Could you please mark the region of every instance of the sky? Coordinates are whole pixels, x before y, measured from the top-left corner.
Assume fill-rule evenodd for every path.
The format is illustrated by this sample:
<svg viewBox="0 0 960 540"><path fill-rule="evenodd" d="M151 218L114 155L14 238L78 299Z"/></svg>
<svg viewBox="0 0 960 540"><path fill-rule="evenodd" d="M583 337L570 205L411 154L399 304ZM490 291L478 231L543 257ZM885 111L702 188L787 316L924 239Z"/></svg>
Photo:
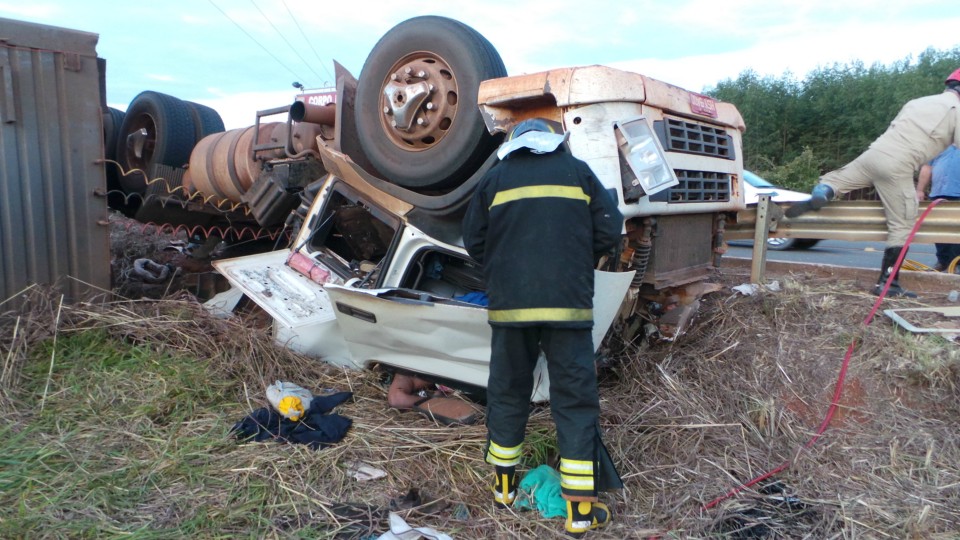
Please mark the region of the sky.
<svg viewBox="0 0 960 540"><path fill-rule="evenodd" d="M97 54L106 60L107 104L123 111L140 91L151 90L208 105L220 112L228 130L254 125L256 111L289 105L297 94L294 81L312 89L333 85L334 59L359 78L366 57L382 35L399 22L418 15L439 15L454 18L478 30L497 48L509 74L531 73L553 68L597 64L633 71L701 93L750 69L761 76L791 75L800 79L815 68L855 62L888 64L918 55L929 48L945 51L960 46L960 5L942 0L882 1L874 0L628 0L598 0L372 1L334 2L279 0L166 0L154 3L107 0L34 0L16 3L0 0L0 17L57 26L99 34Z"/></svg>

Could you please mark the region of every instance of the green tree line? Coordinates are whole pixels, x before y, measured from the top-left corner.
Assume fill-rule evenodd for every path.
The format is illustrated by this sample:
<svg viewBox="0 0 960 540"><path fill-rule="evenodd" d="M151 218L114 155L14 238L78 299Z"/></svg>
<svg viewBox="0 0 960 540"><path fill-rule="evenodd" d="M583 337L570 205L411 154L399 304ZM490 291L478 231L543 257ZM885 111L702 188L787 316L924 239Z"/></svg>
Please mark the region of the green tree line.
<svg viewBox="0 0 960 540"><path fill-rule="evenodd" d="M724 80L705 93L712 97L735 104L743 116L747 129L743 136L744 167L782 186L806 192L815 184L820 174L843 166L864 151L887 127L902 106L909 100L943 91L945 78L960 65L960 47L945 51L927 49L915 59L909 56L890 65L874 64L866 67L861 61L819 67L800 80L788 72L779 77L760 76L753 70L744 71L734 80Z"/></svg>

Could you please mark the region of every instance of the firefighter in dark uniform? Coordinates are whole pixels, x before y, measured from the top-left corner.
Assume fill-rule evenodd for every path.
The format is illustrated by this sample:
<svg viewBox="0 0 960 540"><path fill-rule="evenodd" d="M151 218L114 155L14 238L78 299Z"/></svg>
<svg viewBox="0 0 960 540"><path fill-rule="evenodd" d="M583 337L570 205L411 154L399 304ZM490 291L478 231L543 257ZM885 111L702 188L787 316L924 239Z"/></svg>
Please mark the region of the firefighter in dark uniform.
<svg viewBox="0 0 960 540"><path fill-rule="evenodd" d="M575 537L610 522L610 510L598 500L598 491L622 488L622 482L601 439L599 428L599 400L592 342L594 269L600 257L620 242L623 219L614 200L585 163L566 151L565 138L559 123L537 118L517 123L498 152L500 160L479 183L463 222L464 245L471 256L483 266L489 300L488 317L492 330L492 347L487 394L488 440L484 459L495 466L494 500L497 505L511 505L516 495L516 467L520 460L533 387L533 371L542 348L546 358L550 382L550 405L558 436L562 495L567 502L566 530Z"/></svg>

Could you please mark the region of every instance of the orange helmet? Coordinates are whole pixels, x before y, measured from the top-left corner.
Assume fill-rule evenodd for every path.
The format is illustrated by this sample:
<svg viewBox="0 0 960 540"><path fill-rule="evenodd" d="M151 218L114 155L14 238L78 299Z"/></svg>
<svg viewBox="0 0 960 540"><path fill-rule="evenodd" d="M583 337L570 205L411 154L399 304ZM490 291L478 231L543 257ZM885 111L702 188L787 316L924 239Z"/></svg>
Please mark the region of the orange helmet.
<svg viewBox="0 0 960 540"><path fill-rule="evenodd" d="M949 75L944 83L948 84L951 82L955 82L960 83L960 68L958 68Z"/></svg>

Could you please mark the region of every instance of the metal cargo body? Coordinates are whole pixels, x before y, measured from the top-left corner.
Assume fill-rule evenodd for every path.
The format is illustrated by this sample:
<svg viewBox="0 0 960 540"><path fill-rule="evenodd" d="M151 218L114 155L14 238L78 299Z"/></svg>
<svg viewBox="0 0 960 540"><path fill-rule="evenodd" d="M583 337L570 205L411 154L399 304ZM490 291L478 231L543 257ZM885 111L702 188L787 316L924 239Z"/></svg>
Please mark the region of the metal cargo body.
<svg viewBox="0 0 960 540"><path fill-rule="evenodd" d="M110 288L110 259L103 155L100 79L96 47L99 35L60 28L0 18L0 200L0 302L35 284L55 285L73 302Z"/></svg>

